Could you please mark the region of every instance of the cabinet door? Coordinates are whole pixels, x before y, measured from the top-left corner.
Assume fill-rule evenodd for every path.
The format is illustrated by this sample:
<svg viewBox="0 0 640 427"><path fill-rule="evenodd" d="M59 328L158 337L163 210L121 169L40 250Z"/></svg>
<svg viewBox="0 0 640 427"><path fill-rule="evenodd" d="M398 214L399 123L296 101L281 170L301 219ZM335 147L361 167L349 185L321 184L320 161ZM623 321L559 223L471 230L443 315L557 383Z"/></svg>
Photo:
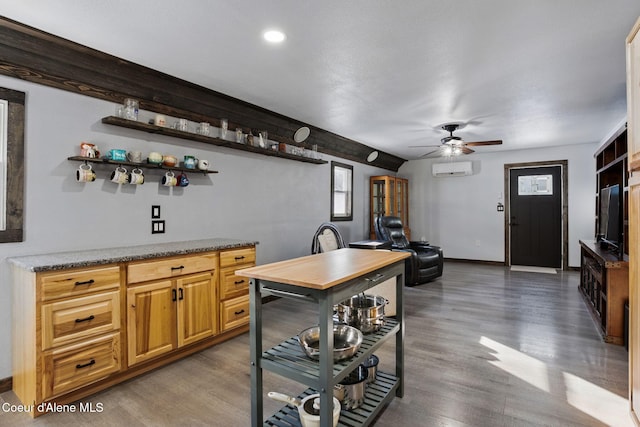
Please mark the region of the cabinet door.
<svg viewBox="0 0 640 427"><path fill-rule="evenodd" d="M396 178L396 215L401 219L403 226L404 232L408 239L410 239L409 215L408 208L408 179Z"/></svg>
<svg viewBox="0 0 640 427"><path fill-rule="evenodd" d="M217 333L217 313L214 308L217 304L215 298L214 273L205 273L177 280L178 305L177 309L178 321L177 330L178 346L183 346L213 335Z"/></svg>
<svg viewBox="0 0 640 427"><path fill-rule="evenodd" d="M374 176L370 178L370 238L375 240L375 228L374 224L375 218L382 216L396 216L395 195L395 179L388 176Z"/></svg>
<svg viewBox="0 0 640 427"><path fill-rule="evenodd" d="M152 358L172 350L176 345L176 291L171 280L165 280L144 285L129 287L127 291L127 309L128 317L127 321L128 343L128 361L130 365Z"/></svg>
<svg viewBox="0 0 640 427"><path fill-rule="evenodd" d="M627 113L628 127L627 140L628 146L629 164L631 169L636 169L640 167L640 20L639 18L627 39L627 105L628 109Z"/></svg>
<svg viewBox="0 0 640 427"><path fill-rule="evenodd" d="M637 420L640 416L640 340L636 339L640 336L640 262L639 264L640 251L640 171L635 171L632 178L629 182L630 186L629 195L629 257L630 261L629 266L629 312L630 316L629 323L629 381L631 410Z"/></svg>

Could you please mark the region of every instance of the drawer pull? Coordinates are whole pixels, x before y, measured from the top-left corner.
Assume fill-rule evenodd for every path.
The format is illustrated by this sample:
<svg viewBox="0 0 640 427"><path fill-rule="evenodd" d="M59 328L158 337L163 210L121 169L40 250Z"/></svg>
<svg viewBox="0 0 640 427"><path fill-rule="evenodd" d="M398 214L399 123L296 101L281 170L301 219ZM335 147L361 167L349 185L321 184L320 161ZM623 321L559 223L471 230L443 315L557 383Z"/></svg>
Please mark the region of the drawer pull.
<svg viewBox="0 0 640 427"><path fill-rule="evenodd" d="M245 311L246 310L242 309L239 311L235 311L234 313L235 315L239 315L245 312Z"/></svg>
<svg viewBox="0 0 640 427"><path fill-rule="evenodd" d="M385 277L383 274L378 273L372 278L365 278L365 280L373 283L378 281Z"/></svg>
<svg viewBox="0 0 640 427"><path fill-rule="evenodd" d="M78 364L76 365L76 369L80 369L88 367L93 365L96 363L95 359L91 359L88 363L84 364Z"/></svg>
<svg viewBox="0 0 640 427"><path fill-rule="evenodd" d="M95 317L94 315L90 315L90 316L83 319L75 319L75 323L80 323L93 320Z"/></svg>
<svg viewBox="0 0 640 427"><path fill-rule="evenodd" d="M234 259L237 261L243 260L246 257L244 256L236 256Z"/></svg>
<svg viewBox="0 0 640 427"><path fill-rule="evenodd" d="M241 280L239 281L234 281L235 286L236 285L239 285L245 283L245 280Z"/></svg>
<svg viewBox="0 0 640 427"><path fill-rule="evenodd" d="M88 285L93 284L95 282L94 279L89 279L91 280L83 281L77 281L75 282L75 286Z"/></svg>
<svg viewBox="0 0 640 427"><path fill-rule="evenodd" d="M171 267L171 271L177 270L181 270L185 268L183 265L181 265L177 267Z"/></svg>

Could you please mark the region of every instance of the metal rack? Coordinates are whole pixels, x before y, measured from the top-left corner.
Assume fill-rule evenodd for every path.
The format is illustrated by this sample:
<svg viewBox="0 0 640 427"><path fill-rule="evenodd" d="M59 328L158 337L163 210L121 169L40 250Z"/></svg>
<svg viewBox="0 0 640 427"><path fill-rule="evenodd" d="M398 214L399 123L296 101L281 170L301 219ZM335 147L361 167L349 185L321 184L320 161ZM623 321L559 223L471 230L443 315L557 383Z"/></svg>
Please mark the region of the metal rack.
<svg viewBox="0 0 640 427"><path fill-rule="evenodd" d="M296 407L288 405L263 422L263 395L262 370L267 370L309 386L299 397L314 393L320 393L321 427L332 426L331 403L333 396L333 386L339 382L385 342L395 337L395 374L378 371L377 379L368 385L364 404L356 410L350 411L342 410L338 426L368 426L393 397L403 397L404 323L403 294L404 280L404 255L394 252L351 249L342 249L334 252L347 251L360 251L359 256L390 254L389 262L377 268L359 271L355 270L345 275L345 279L322 289L318 289L287 283L285 278L277 281L255 278L252 274L260 276L259 271L268 270L270 265L254 267L239 273L251 277L250 292L251 323L250 328L252 427L263 426L296 427L301 426ZM333 363L333 336L328 334L333 330L332 308L334 304L394 277L396 278L397 311L395 319L389 319L379 331L365 336L364 342L354 357L343 362ZM320 345L320 361L315 361L307 358L295 338L290 338L263 352L262 345L262 294L263 290L290 300L311 302L319 305ZM299 259L311 263L318 261L325 253ZM342 252L347 256L352 252ZM337 262L338 257L331 256Z"/></svg>

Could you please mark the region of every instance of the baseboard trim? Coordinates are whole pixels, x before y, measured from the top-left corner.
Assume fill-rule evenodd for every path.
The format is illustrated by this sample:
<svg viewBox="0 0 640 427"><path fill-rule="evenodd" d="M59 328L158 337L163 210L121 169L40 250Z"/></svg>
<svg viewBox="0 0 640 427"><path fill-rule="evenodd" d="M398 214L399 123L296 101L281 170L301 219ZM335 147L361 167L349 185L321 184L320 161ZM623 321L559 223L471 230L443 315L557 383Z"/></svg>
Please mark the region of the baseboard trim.
<svg viewBox="0 0 640 427"><path fill-rule="evenodd" d="M505 266L505 262L496 261L476 260L468 259L450 258L446 258L445 256L444 261L451 262L459 262L468 263L481 264L488 265L501 266Z"/></svg>
<svg viewBox="0 0 640 427"><path fill-rule="evenodd" d="M12 390L12 377L6 377L8 378L0 379L0 393L3 393Z"/></svg>
<svg viewBox="0 0 640 427"><path fill-rule="evenodd" d="M496 261L476 260L470 259L448 258L444 257L444 261L451 262L458 262L469 263L489 265L500 266L506 266L506 262ZM575 267L569 266L566 271L580 271L580 267Z"/></svg>

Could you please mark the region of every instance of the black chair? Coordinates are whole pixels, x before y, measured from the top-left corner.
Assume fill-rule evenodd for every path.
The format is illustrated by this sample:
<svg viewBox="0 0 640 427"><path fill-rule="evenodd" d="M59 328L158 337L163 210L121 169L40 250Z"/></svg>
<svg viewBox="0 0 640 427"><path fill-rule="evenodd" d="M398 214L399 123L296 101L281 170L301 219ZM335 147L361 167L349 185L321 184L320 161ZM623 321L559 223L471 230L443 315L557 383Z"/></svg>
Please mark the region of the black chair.
<svg viewBox="0 0 640 427"><path fill-rule="evenodd" d="M405 265L405 285L412 286L427 282L441 276L443 271L443 253L441 247L430 245L426 242L417 242L409 241L404 233L402 223L399 217L387 216L376 217L375 224L375 232L378 240L391 241L393 250L399 250L406 251L411 253L411 257L406 260Z"/></svg>
<svg viewBox="0 0 640 427"><path fill-rule="evenodd" d="M321 224L314 235L312 242L311 253L314 254L347 247L338 229L333 223L327 222Z"/></svg>

